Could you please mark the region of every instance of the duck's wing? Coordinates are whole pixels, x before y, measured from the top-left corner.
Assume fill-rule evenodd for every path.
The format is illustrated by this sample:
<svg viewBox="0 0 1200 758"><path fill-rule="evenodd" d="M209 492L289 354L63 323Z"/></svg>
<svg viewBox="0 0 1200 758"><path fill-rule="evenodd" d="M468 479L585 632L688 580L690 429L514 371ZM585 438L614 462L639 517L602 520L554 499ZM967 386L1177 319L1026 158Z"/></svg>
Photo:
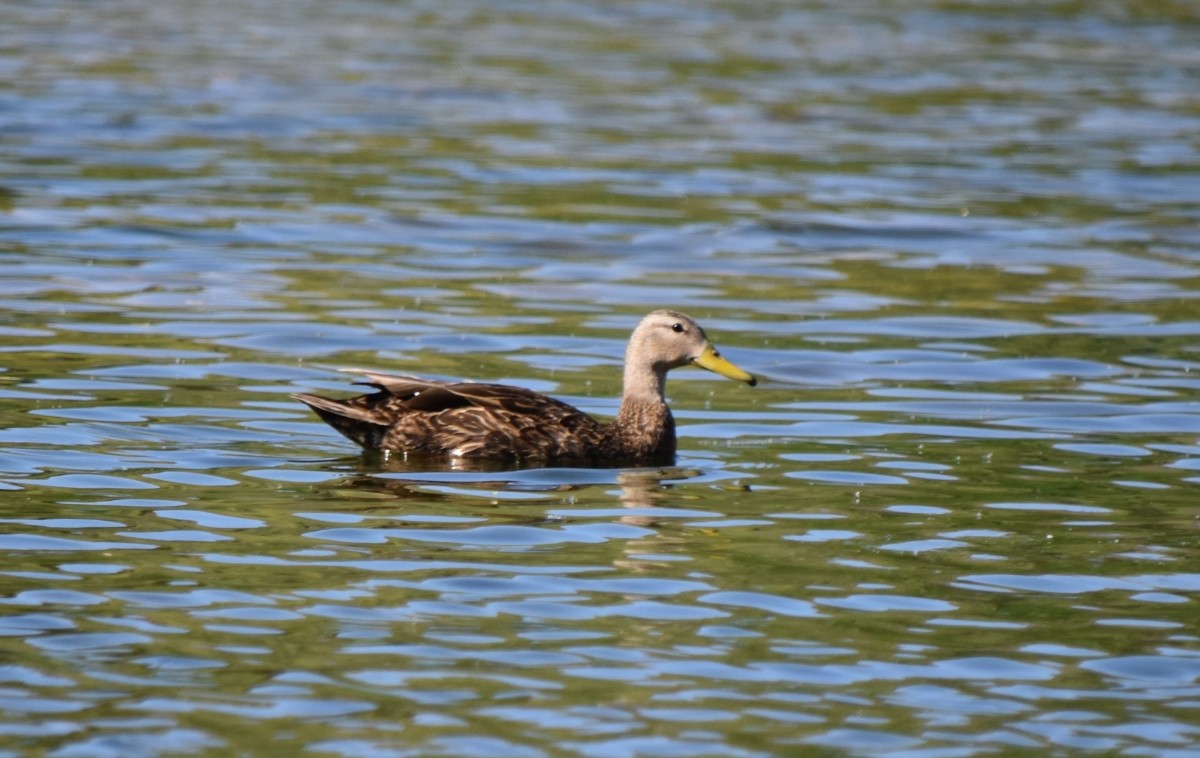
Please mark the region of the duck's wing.
<svg viewBox="0 0 1200 758"><path fill-rule="evenodd" d="M457 458L499 458L517 461L586 462L592 459L594 450L604 436L603 427L588 415L566 403L525 388L494 384L461 383L439 388L453 395L451 402L467 401L467 405L451 408L428 417L433 421L430 437L438 448Z"/></svg>
<svg viewBox="0 0 1200 758"><path fill-rule="evenodd" d="M341 369L346 372L364 376L368 380L362 383L388 393L389 405L399 401L406 410L432 413L471 406L500 415L544 415L548 412L557 417L563 414L584 414L573 406L529 389L509 385L469 382L448 382L401 375L388 375L360 369Z"/></svg>
<svg viewBox="0 0 1200 758"><path fill-rule="evenodd" d="M374 387L380 391L345 399L333 399L305 393L293 394L293 398L307 405L325 422L348 438L366 449L380 449L386 446L389 430L397 423L418 418L427 413L470 404L444 389L447 383L402 376L394 376L356 369L342 369L347 372L365 375L366 381L360 383Z"/></svg>
<svg viewBox="0 0 1200 758"><path fill-rule="evenodd" d="M354 373L365 377L367 381L359 382L380 390L383 395L368 396L375 399L374 405L390 408L393 416L398 412L425 412L432 413L473 404L469 396L459 392L457 388L473 386L468 383L454 383L402 375L389 375L362 369L340 369L346 373Z"/></svg>
<svg viewBox="0 0 1200 758"><path fill-rule="evenodd" d="M350 439L369 449L389 448L451 453L458 456L557 458L566 455L582 457L601 428L593 419L570 405L528 389L505 385L465 382L456 383L376 373L368 370L348 369L366 378L362 383L376 388L378 392L344 400L334 400L306 394L294 396L311 407L321 418Z"/></svg>

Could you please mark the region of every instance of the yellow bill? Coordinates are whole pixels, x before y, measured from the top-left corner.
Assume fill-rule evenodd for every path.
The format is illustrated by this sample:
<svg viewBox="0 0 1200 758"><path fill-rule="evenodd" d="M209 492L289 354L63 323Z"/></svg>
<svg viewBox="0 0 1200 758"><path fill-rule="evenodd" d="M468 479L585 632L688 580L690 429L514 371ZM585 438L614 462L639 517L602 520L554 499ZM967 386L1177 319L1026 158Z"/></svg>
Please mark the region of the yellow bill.
<svg viewBox="0 0 1200 758"><path fill-rule="evenodd" d="M709 343L705 347L699 356L691 360L696 365L730 379L747 383L749 385L754 387L757 383L757 378L733 364L725 358Z"/></svg>

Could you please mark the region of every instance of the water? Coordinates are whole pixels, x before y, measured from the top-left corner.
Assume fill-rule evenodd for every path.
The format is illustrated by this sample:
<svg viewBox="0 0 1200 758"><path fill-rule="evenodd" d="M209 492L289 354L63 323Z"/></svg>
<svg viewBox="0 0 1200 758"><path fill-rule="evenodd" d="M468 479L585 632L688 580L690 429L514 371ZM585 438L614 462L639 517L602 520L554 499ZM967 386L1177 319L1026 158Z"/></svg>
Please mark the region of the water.
<svg viewBox="0 0 1200 758"><path fill-rule="evenodd" d="M61 756L207 754L610 756L856 754L935 757L1025 753L1181 756L1200 752L1197 488L1200 483L1200 210L1200 17L1189 3L1060 4L895 2L836 5L694 3L58 2L6 5L0 27L0 750ZM286 395L353 391L338 365L511 382L550 392L600 416L615 412L623 342L640 315L661 306L695 314L729 357L766 380L756 390L684 369L668 385L681 433L681 460L668 470L437 471L366 459Z"/></svg>

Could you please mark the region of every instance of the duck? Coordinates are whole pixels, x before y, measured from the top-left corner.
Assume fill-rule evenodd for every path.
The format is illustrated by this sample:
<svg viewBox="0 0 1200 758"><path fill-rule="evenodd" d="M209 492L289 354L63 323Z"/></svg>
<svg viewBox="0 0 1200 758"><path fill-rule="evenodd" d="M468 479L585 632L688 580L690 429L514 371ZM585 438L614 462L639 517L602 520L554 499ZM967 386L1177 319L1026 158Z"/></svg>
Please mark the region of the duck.
<svg viewBox="0 0 1200 758"><path fill-rule="evenodd" d="M341 400L305 393L291 395L333 428L365 450L401 455L405 459L440 459L454 463L485 462L523 466L639 467L674 465L677 444L674 419L664 397L667 372L691 364L753 387L758 379L723 357L694 318L674 310L656 310L643 317L631 334L625 354L622 398L616 418L605 424L561 400L522 387L467 381L443 381L354 369L342 369L362 376L375 392Z"/></svg>

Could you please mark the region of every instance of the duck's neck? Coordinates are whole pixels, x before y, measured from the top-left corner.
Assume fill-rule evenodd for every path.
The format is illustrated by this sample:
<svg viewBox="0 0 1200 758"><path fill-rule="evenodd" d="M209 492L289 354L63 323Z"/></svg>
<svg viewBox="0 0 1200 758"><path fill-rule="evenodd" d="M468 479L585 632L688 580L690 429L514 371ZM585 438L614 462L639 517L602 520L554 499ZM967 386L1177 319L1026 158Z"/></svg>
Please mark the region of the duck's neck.
<svg viewBox="0 0 1200 758"><path fill-rule="evenodd" d="M676 445L674 420L664 398L665 372L658 372L649 367L639 367L627 361L625 370L623 396L619 412L611 427L614 443L619 446L627 457L645 464L673 464Z"/></svg>
<svg viewBox="0 0 1200 758"><path fill-rule="evenodd" d="M642 406L665 404L665 389L666 371L632 361L628 355L624 370L622 404L622 410L633 401Z"/></svg>

